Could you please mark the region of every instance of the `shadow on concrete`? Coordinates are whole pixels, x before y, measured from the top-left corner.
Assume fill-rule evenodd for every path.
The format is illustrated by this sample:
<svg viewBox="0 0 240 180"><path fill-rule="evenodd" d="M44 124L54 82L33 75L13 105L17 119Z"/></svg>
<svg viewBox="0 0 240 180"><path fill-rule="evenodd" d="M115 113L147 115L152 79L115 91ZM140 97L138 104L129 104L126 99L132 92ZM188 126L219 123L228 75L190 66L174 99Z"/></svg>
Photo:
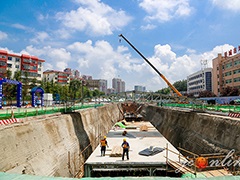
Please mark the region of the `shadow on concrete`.
<svg viewBox="0 0 240 180"><path fill-rule="evenodd" d="M76 136L77 136L79 142L79 146L81 153L82 151L82 156L84 159L85 162L89 156L90 156L93 151L92 146L89 139L88 135L85 130L84 127L82 120L81 114L78 112L73 112L69 113L72 119Z"/></svg>

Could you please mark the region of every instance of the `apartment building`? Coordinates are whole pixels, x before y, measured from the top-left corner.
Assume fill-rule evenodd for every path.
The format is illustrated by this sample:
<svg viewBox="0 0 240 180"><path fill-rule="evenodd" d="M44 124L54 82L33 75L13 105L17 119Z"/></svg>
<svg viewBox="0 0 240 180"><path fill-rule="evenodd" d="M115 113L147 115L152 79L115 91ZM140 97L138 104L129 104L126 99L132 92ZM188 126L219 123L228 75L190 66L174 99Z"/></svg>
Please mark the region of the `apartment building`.
<svg viewBox="0 0 240 180"><path fill-rule="evenodd" d="M43 73L43 78L47 81L56 83L60 84L65 85L70 83L70 76L69 72L58 71L54 70L48 70L44 72Z"/></svg>
<svg viewBox="0 0 240 180"><path fill-rule="evenodd" d="M80 79L80 72L77 70L72 70L71 68L68 68L64 69L64 72L66 72L70 74L70 80L76 79Z"/></svg>
<svg viewBox="0 0 240 180"><path fill-rule="evenodd" d="M98 90L103 92L106 94L107 94L107 80L101 79L86 79L88 80L83 80L85 81L85 85L91 90L99 89Z"/></svg>
<svg viewBox="0 0 240 180"><path fill-rule="evenodd" d="M145 92L146 91L146 87L138 85L135 85L134 88L135 91L140 92Z"/></svg>
<svg viewBox="0 0 240 180"><path fill-rule="evenodd" d="M112 81L112 88L116 89L115 90L115 93L124 92L125 92L125 82L123 81L119 78L113 78Z"/></svg>
<svg viewBox="0 0 240 180"><path fill-rule="evenodd" d="M201 70L192 74L187 77L187 92L188 94L192 94L196 97L198 97L200 92L203 91L207 90L208 91L212 91L212 68L205 68Z"/></svg>
<svg viewBox="0 0 240 180"><path fill-rule="evenodd" d="M221 95L222 90L227 86L236 88L240 89L240 53L237 53L236 48L234 48L233 52L231 49L229 52L225 52L223 57L222 54L218 54L218 56L212 60L213 68L213 90L214 94L219 95ZM238 48L238 52L240 52L240 45Z"/></svg>
<svg viewBox="0 0 240 180"><path fill-rule="evenodd" d="M7 75L7 70L8 70L12 72L12 77L10 78L13 78L15 73L19 71L21 71L22 75L21 73L22 78L25 78L25 72L29 73L28 74L28 78L35 78L40 81L41 79L42 81L43 73L43 63L46 61L37 57L25 54L15 54L9 53L5 50L0 50L0 74L2 77L6 77Z"/></svg>

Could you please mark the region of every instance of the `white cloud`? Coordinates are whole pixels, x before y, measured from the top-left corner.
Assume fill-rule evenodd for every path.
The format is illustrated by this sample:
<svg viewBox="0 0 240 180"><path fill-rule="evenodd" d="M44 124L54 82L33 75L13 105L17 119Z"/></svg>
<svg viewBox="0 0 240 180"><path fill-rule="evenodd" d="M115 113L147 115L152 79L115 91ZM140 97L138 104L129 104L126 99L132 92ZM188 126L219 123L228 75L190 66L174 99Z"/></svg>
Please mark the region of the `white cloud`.
<svg viewBox="0 0 240 180"><path fill-rule="evenodd" d="M114 51L112 47L108 42L104 41L97 41L94 45L91 40L87 41L83 43L79 42L76 42L68 46L67 49L72 52L73 56L78 60L77 62L79 66L79 69L85 72L93 72L96 77L106 79L110 81L112 78L116 76L117 72L117 67L115 67L115 63L117 64L120 60L120 54Z"/></svg>
<svg viewBox="0 0 240 180"><path fill-rule="evenodd" d="M138 84L146 86L148 90L156 91L167 86L166 82L140 57L134 58L131 54L127 46L120 45L116 50L106 41L98 41L94 43L90 40L83 42L76 42L69 45L65 48L54 48L50 46L46 46L41 49L31 46L29 46L24 50L21 53L34 55L42 58L46 60L44 64L44 70L50 69L59 70L61 71L69 66L70 62L77 64L71 68L73 69L77 69L83 74L93 76L94 79L105 79L109 82L108 86L109 88L113 78L120 76L126 83L126 89L132 90L134 85ZM212 50L200 54L193 50L189 50L189 53L178 57L169 44L162 45L158 44L154 46L154 53L151 57L146 57L156 68L161 73L173 84L174 82L185 79L191 74L201 69L201 60L208 60L208 67L211 67L211 60L218 56L216 55L234 48L228 44L214 47Z"/></svg>
<svg viewBox="0 0 240 180"><path fill-rule="evenodd" d="M223 9L230 10L237 12L239 12L240 8L240 4L239 0L232 0L228 1L224 0L211 0L213 4L214 5L219 7Z"/></svg>
<svg viewBox="0 0 240 180"><path fill-rule="evenodd" d="M160 22L166 22L171 20L175 18L184 17L189 16L190 15L192 11L192 7L190 7L189 2L189 0L142 0L142 2L138 5L142 8L148 13L148 16L145 17L145 20L149 21L154 20L156 20Z"/></svg>
<svg viewBox="0 0 240 180"><path fill-rule="evenodd" d="M44 42L44 41L49 39L51 37L47 34L49 33L43 32L37 32L35 35L35 37L29 41L36 43L40 43Z"/></svg>
<svg viewBox="0 0 240 180"><path fill-rule="evenodd" d="M6 38L8 37L7 33L0 31L0 40L8 39Z"/></svg>
<svg viewBox="0 0 240 180"><path fill-rule="evenodd" d="M152 24L148 24L144 26L141 26L141 29L144 30L151 30L156 28L156 26Z"/></svg>
<svg viewBox="0 0 240 180"><path fill-rule="evenodd" d="M14 24L11 25L11 26L18 29L25 30L29 30L30 28L25 26L18 23Z"/></svg>
<svg viewBox="0 0 240 180"><path fill-rule="evenodd" d="M38 57L45 58L43 59L47 61L45 62L50 64L46 64L47 66L47 68L52 67L53 67L54 70L59 70L61 71L68 67L68 63L72 60L71 55L72 54L65 49L63 48L54 48L50 46L46 46L41 49L34 47L31 45L32 46L27 46L26 49L21 52L21 53L25 54L29 54L34 55ZM44 66L44 70L46 70L45 65ZM49 65L51 64L52 66Z"/></svg>
<svg viewBox="0 0 240 180"><path fill-rule="evenodd" d="M81 5L77 10L73 10L69 12L60 12L56 14L56 19L60 21L61 21L65 28L71 29L77 31L85 32L90 35L96 36L105 35L109 35L113 33L113 31L118 30L125 26L130 22L132 18L125 13L125 12L121 10L117 11L113 9L109 6L103 3L102 3L98 0L87 1L77 0L79 1L74 1Z"/></svg>

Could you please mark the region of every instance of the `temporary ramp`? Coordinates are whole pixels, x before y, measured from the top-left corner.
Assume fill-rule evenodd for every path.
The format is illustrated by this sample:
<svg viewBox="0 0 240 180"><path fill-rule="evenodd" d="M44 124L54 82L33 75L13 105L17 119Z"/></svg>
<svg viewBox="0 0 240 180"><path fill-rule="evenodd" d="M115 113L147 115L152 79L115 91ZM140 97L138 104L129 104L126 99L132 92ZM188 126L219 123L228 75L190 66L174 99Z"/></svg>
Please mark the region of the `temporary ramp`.
<svg viewBox="0 0 240 180"><path fill-rule="evenodd" d="M223 169L218 169L220 170L213 170L207 171L199 172L196 174L201 174L208 178L211 177L227 176L231 176L233 174L229 174L227 170Z"/></svg>
<svg viewBox="0 0 240 180"><path fill-rule="evenodd" d="M169 158L167 161L167 163L177 171L183 174L188 173L195 174L195 171L190 168L189 168L185 165L180 163L180 162L170 160Z"/></svg>

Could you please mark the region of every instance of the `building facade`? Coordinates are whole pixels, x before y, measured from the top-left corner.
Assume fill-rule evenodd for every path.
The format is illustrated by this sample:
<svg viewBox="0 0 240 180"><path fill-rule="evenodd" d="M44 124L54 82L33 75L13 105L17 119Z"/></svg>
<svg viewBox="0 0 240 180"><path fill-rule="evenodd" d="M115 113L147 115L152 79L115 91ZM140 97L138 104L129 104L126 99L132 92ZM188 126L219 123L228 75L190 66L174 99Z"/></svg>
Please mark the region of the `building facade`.
<svg viewBox="0 0 240 180"><path fill-rule="evenodd" d="M7 77L7 72L8 70L11 71L11 78L13 78L16 72L21 72L21 76L22 78L26 78L26 74L24 73L27 73L27 78L33 79L34 78L35 78L40 81L42 80L43 76L43 63L46 61L35 56L32 56L24 54L16 54L8 53L8 52L4 50L0 50L0 75L3 77Z"/></svg>
<svg viewBox="0 0 240 180"><path fill-rule="evenodd" d="M134 88L135 91L141 92L145 92L146 91L146 87L138 85L135 85Z"/></svg>
<svg viewBox="0 0 240 180"><path fill-rule="evenodd" d="M226 53L223 57L221 54L218 54L218 56L212 60L213 68L213 93L219 96L223 90L223 89L227 87L227 86L236 88L240 89L240 53L237 54L232 55L232 51L227 57ZM239 47L239 52L240 52L240 48Z"/></svg>
<svg viewBox="0 0 240 180"><path fill-rule="evenodd" d="M187 92L188 94L192 94L196 97L198 97L200 92L205 90L213 92L212 91L212 68L204 68L204 69L192 74L187 77Z"/></svg>
<svg viewBox="0 0 240 180"><path fill-rule="evenodd" d="M44 72L43 73L43 77L46 81L56 83L63 85L69 84L70 82L70 76L69 72L65 72L52 70L48 70Z"/></svg>
<svg viewBox="0 0 240 180"><path fill-rule="evenodd" d="M63 70L65 71L63 72L65 72L69 73L70 77L70 80L76 79L80 79L80 72L77 70L72 70L71 68L67 68Z"/></svg>
<svg viewBox="0 0 240 180"><path fill-rule="evenodd" d="M99 90L105 93L106 95L107 93L107 80L101 79L100 78L99 85Z"/></svg>
<svg viewBox="0 0 240 180"><path fill-rule="evenodd" d="M115 91L115 93L124 92L125 92L125 82L118 78L113 78L112 81L112 87Z"/></svg>

